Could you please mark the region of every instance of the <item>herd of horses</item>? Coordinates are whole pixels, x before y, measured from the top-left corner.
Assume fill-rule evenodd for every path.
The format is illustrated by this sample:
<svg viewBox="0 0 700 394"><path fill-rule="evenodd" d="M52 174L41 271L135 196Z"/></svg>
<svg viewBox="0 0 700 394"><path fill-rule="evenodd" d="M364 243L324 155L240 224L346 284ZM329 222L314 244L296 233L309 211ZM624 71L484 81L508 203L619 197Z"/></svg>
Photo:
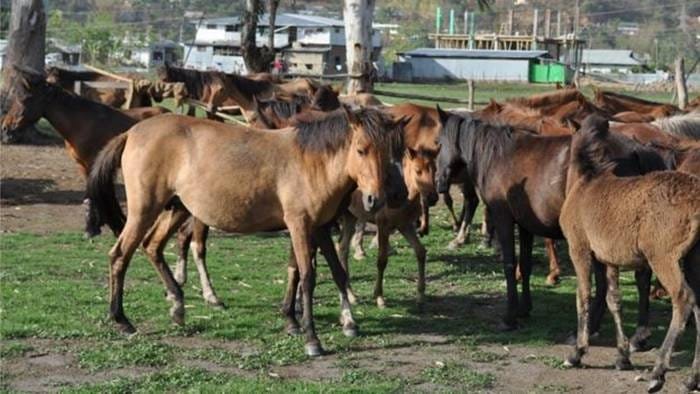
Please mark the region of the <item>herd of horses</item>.
<svg viewBox="0 0 700 394"><path fill-rule="evenodd" d="M630 352L644 348L650 335L649 302L652 272L674 305L672 319L652 373L648 391L661 390L674 345L693 311L698 332L689 389L700 389L700 208L700 98L685 109L599 90L592 101L574 87L503 102L492 101L479 111L450 111L408 103L386 106L369 93L343 97L332 87L310 79L281 80L269 74L244 76L164 66L158 74L161 81L183 83L189 97L206 105L209 120L173 113L149 104L164 97L146 97L138 101L148 106L125 110L113 107L121 102L114 92L88 91L86 98L65 90L76 80L90 77L59 70L42 73L16 69L19 89L2 121L2 133L14 135L43 116L63 137L70 156L78 163L87 183L86 233L94 237L106 223L118 238L109 253L110 317L122 333L136 332L123 309L124 278L132 256L141 245L164 284L173 322L184 325L184 285L188 252L191 247L207 304L222 305L212 286L204 259L209 228L244 234L287 229L291 240L287 284L282 308L288 334L305 334L305 352L312 357L324 353L314 327L313 302L316 251L325 257L340 296L340 320L345 336L359 334L351 309L356 300L350 285L349 257L352 246L361 258L362 233L367 222L376 224L378 252L374 297L378 307L384 307L383 276L389 257L389 236L397 229L414 249L418 267L417 303L424 304L426 250L419 237L429 232L429 211L441 193L451 213L456 237L448 247L457 248L467 241L477 205L484 204L484 240L498 249L507 283L507 305L500 329L514 330L533 308L530 287L534 236L544 237L550 264L548 283L556 284L560 271L555 241L566 239L577 279L578 331L575 348L565 365L578 367L588 347L590 333L599 330L606 303L613 316L617 339L617 369L630 369ZM638 329L629 340L621 329L619 268L633 269L640 297ZM226 124L212 114L216 108L238 105L248 125ZM164 247L176 233L180 252L174 274L164 259ZM114 186L119 169L123 177L128 212L124 215ZM449 186L456 185L465 197L462 212L455 215ZM591 274L595 274L595 297L591 297ZM340 228L340 242L333 241L334 229Z"/></svg>

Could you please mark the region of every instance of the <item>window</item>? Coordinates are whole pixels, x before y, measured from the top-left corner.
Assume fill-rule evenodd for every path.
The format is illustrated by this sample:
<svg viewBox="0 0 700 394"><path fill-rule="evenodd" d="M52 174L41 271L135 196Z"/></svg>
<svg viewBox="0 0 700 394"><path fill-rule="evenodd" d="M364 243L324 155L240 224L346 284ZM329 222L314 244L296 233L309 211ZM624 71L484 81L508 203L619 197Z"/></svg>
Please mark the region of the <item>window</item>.
<svg viewBox="0 0 700 394"><path fill-rule="evenodd" d="M228 32L237 32L239 30L238 25L226 25L225 27L225 31Z"/></svg>
<svg viewBox="0 0 700 394"><path fill-rule="evenodd" d="M316 29L317 32L321 32L321 33L325 31L325 29L321 27L320 27Z"/></svg>
<svg viewBox="0 0 700 394"><path fill-rule="evenodd" d="M152 60L155 61L162 61L163 59L163 52L159 51L154 51L152 55Z"/></svg>
<svg viewBox="0 0 700 394"><path fill-rule="evenodd" d="M335 33L339 34L340 32L340 28L336 27L335 29Z"/></svg>
<svg viewBox="0 0 700 394"><path fill-rule="evenodd" d="M306 69L309 70L313 70L313 64L305 64Z"/></svg>
<svg viewBox="0 0 700 394"><path fill-rule="evenodd" d="M236 54L236 52L233 47L221 46L215 46L213 50L214 55L225 56L232 56Z"/></svg>
<svg viewBox="0 0 700 394"><path fill-rule="evenodd" d="M205 46L200 45L196 47L198 53L199 52L205 52L207 51L207 47Z"/></svg>
<svg viewBox="0 0 700 394"><path fill-rule="evenodd" d="M217 25L213 24L207 24L206 27L206 29L213 30L217 29Z"/></svg>
<svg viewBox="0 0 700 394"><path fill-rule="evenodd" d="M341 58L340 56L335 56L335 64L336 66L341 65L342 65Z"/></svg>

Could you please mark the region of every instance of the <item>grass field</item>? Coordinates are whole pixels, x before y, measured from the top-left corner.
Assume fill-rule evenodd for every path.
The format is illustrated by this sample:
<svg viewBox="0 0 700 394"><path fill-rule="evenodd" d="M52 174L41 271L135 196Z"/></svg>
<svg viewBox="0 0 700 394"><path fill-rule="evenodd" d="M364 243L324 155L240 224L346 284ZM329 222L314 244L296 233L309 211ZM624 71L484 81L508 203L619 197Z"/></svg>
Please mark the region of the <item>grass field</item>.
<svg viewBox="0 0 700 394"><path fill-rule="evenodd" d="M541 245L535 248L536 263L533 284L534 310L521 329L507 334L496 330L504 309L505 286L501 267L493 250L476 248L477 235L459 251L445 250L452 234L443 205L433 209L431 234L422 239L428 250L427 304L421 311L415 306L416 264L410 247L396 235L391 240L397 255L391 255L385 281L386 309L378 309L371 298L375 269L376 250L370 249L367 260L352 263L353 286L361 300L353 310L362 335L353 339L343 337L339 324L338 297L327 267L320 263L315 309L316 327L328 355L312 360L303 356L303 339L283 334L284 321L279 312L285 284L289 237L283 233L239 237L213 232L208 245L208 262L214 285L227 308L222 310L206 306L201 298L195 268L190 265L186 294L186 326L172 326L163 287L145 257L138 252L131 265L126 280L125 311L140 333L128 339L116 333L107 318L107 253L115 239L107 234L90 243L77 230L46 235L23 233L0 234L0 392L22 390L58 390L68 392L299 392L622 392L644 388L633 378L653 363L653 351L632 357L638 371L616 372L610 368L614 360L614 335L609 315L590 355L583 360L591 367L568 372L561 369L562 356L570 350L566 340L575 328L575 282L564 244L558 245L564 271L560 285L552 287L545 285L546 266ZM477 84L476 101L500 100L552 90L552 86L513 84ZM415 85L379 84L380 89L431 95L466 98L466 84ZM695 331L691 325L679 342L673 364L681 367L669 373L669 382L688 376ZM634 332L637 296L631 273L622 276L626 333ZM664 300L652 302L653 344L659 345L670 319L670 304ZM633 93L646 98L668 102L668 94ZM166 260L175 262L175 250L172 244L166 251ZM406 101L382 97L389 102Z"/></svg>
<svg viewBox="0 0 700 394"><path fill-rule="evenodd" d="M536 267L534 275L534 312L520 330L506 334L495 330L503 309L504 280L493 251L476 248L472 243L453 253L444 249L451 236L444 208L437 211L430 235L423 239L429 251L427 303L421 312L415 306L415 260L406 242L396 236L391 240L397 254L391 257L385 282L387 309L378 309L371 299L375 252L372 248L366 261L352 263L354 288L362 300L353 310L361 331L360 338L343 338L338 323L338 300L327 266L320 265L315 310L320 338L330 355L311 361L304 356L302 338L285 336L279 309L285 282L288 238L285 234L232 236L215 233L209 243L209 266L216 289L228 307L221 311L206 306L199 294L195 269L190 267L190 282L186 285L187 323L183 328L171 325L163 288L144 256L138 252L127 275L125 310L140 332L129 339L116 334L107 320L106 254L114 239L104 235L91 244L77 232L51 235L5 234L0 238L1 261L0 318L0 355L3 359L2 381L7 382L23 372L10 367L23 358L58 352L74 362L71 374L84 377L69 379L59 389L68 392L194 391L238 392L343 391L393 392L398 391L568 391L571 387L553 384L515 389L506 385L497 371L516 363L559 371L561 358L538 353L565 340L575 327L574 280L566 261L561 285L552 288L544 284L545 266L541 248L536 248ZM636 296L630 273L622 277L627 332L634 331ZM654 343L660 343L671 310L666 301L653 302ZM677 347L685 350L677 362L684 366L679 373L687 375L690 362L691 336L688 332ZM401 362L389 355L402 349L415 370L403 371ZM607 346L613 346L612 324L607 319L602 336ZM510 346L527 349L521 356L502 351ZM171 245L166 256L172 263L174 250Z"/></svg>

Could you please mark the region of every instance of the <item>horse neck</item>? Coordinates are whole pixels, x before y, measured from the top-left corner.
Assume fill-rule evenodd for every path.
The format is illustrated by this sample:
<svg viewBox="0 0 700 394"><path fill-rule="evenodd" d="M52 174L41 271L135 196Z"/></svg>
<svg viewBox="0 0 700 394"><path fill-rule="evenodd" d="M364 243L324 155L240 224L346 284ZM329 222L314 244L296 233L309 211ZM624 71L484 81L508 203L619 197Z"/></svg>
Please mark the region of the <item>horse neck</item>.
<svg viewBox="0 0 700 394"><path fill-rule="evenodd" d="M354 186L354 182L347 170L348 156L351 143L347 143L346 146L331 154L307 152L302 153L302 167L305 169L313 189L326 198L331 198L344 195L350 191Z"/></svg>
<svg viewBox="0 0 700 394"><path fill-rule="evenodd" d="M44 108L42 114L54 128L70 145L74 145L79 136L82 132L80 125L84 122L75 122L80 118L75 116L78 111L82 112L85 107L81 105L75 105L75 98L61 89L53 87L51 92L47 92L48 97Z"/></svg>

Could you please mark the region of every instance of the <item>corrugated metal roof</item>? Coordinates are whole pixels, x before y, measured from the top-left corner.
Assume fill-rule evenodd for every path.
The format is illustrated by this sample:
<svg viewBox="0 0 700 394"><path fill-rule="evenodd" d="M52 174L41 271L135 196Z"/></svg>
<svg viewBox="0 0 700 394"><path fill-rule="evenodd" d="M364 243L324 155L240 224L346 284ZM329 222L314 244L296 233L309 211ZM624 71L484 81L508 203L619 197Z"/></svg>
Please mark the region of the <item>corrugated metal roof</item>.
<svg viewBox="0 0 700 394"><path fill-rule="evenodd" d="M548 56L548 51L517 51L495 50L474 50L452 49L424 48L420 48L402 53L398 55L413 57L451 58L495 59L534 59Z"/></svg>
<svg viewBox="0 0 700 394"><path fill-rule="evenodd" d="M285 49L284 52L288 52L309 53L325 53L330 51L332 47L328 46L320 47L313 46L315 47L301 47L293 48L295 47Z"/></svg>
<svg viewBox="0 0 700 394"><path fill-rule="evenodd" d="M584 64L609 65L623 65L632 66L645 64L645 61L635 58L632 50L593 49L583 49L582 62Z"/></svg>
<svg viewBox="0 0 700 394"><path fill-rule="evenodd" d="M285 13L281 14L277 14L275 22L276 27L290 26L307 27L344 27L344 22L341 20L318 16L304 15L298 14ZM226 17L206 19L202 20L203 25L209 24L224 25L233 25L240 24L240 16L236 16L232 17ZM262 14L258 22L259 25L269 25L269 14Z"/></svg>

